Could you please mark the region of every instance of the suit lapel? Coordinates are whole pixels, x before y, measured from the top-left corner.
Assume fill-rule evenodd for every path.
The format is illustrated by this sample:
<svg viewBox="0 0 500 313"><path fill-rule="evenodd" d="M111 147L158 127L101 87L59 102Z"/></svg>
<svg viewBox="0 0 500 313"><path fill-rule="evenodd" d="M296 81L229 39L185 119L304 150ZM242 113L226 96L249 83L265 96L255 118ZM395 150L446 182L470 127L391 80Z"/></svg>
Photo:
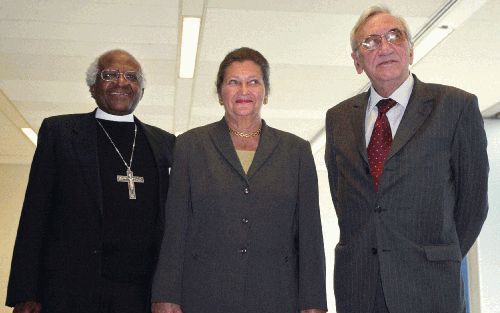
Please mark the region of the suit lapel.
<svg viewBox="0 0 500 313"><path fill-rule="evenodd" d="M387 160L388 160L393 156L409 141L424 122L432 111L433 107L433 95L429 93L425 87L425 84L420 81L415 77L415 83L409 102L395 136Z"/></svg>
<svg viewBox="0 0 500 313"><path fill-rule="evenodd" d="M368 159L367 152L365 136L365 126L366 110L368 102L369 92L365 92L357 96L353 101L354 102L352 106L353 108L351 117L352 127L354 135L355 144L364 161L368 164Z"/></svg>
<svg viewBox="0 0 500 313"><path fill-rule="evenodd" d="M221 154L235 171L248 183L249 179L258 172L258 171L270 156L275 149L279 141L279 137L273 129L267 126L264 120L262 120L262 129L260 141L255 154L254 158L247 174L245 174L230 137L229 130L225 121L224 118L214 125L216 126L209 131L210 136L215 146Z"/></svg>
<svg viewBox="0 0 500 313"><path fill-rule="evenodd" d="M89 193L95 201L101 213L103 212L102 203L102 193L101 182L99 172L99 167L97 147L97 137L95 121L95 111L84 115L82 119L77 119L72 131L73 147L80 164L82 171L83 178L91 192Z"/></svg>
<svg viewBox="0 0 500 313"><path fill-rule="evenodd" d="M168 147L164 146L168 143L159 137L154 134L150 126L142 123L142 122L134 116L136 122L143 131L144 134L153 153L154 158L158 168L160 165L167 164L170 166L172 160L168 160L168 156L163 152L168 151ZM162 159L167 158L167 161Z"/></svg>
<svg viewBox="0 0 500 313"><path fill-rule="evenodd" d="M223 117L219 122L216 123L214 127L209 130L210 137L216 148L235 171L244 179L248 182L248 178L243 169L240 161L237 155L234 147L231 140L228 127Z"/></svg>
<svg viewBox="0 0 500 313"><path fill-rule="evenodd" d="M258 146L253 160L248 172L248 177L251 178L262 166L271 155L277 146L280 138L275 130L266 125L265 121L262 119L262 129L260 141Z"/></svg>

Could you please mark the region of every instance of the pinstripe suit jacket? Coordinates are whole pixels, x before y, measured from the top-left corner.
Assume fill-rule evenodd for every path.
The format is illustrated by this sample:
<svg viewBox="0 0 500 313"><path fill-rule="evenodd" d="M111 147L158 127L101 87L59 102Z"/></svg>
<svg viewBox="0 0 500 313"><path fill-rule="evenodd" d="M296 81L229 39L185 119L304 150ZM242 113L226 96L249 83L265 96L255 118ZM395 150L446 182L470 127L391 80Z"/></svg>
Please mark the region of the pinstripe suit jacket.
<svg viewBox="0 0 500 313"><path fill-rule="evenodd" d="M487 214L487 182L489 169L486 148L486 138L476 96L453 87L423 83L416 78L411 97L392 144L380 181L379 191L375 193L368 163L365 136L365 115L369 94L364 93L344 101L329 110L326 117L327 140L325 157L328 170L331 193L340 229L340 239L335 249L334 283L337 309L340 313L371 313L373 305L377 278L379 269L387 305L391 313L453 313L464 312L463 284L460 275L460 262L477 238Z"/></svg>

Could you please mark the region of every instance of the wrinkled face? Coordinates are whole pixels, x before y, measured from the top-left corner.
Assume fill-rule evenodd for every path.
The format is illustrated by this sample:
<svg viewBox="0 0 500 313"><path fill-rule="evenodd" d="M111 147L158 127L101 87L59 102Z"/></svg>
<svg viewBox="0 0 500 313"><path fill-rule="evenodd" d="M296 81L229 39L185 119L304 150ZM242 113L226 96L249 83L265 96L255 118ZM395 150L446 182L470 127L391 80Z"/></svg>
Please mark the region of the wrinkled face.
<svg viewBox="0 0 500 313"><path fill-rule="evenodd" d="M107 81L102 79L101 75L101 71L106 70L116 70L123 74L128 71L137 72L141 72L140 66L132 56L122 51L115 51L103 56L99 62L99 74L97 75L96 82L90 89L91 94L100 109L107 113L115 115L124 115L132 113L135 109L143 94L142 79L138 81L130 81L125 79L124 75L118 75L117 79L113 81Z"/></svg>
<svg viewBox="0 0 500 313"><path fill-rule="evenodd" d="M413 50L406 38L399 44L388 43L384 37L379 47L373 50L366 50L363 46L359 46L357 51L351 54L357 71L360 75L364 71L371 81L373 85L378 86L389 85L398 87L405 81L409 74L409 66L413 61ZM366 23L359 28L355 36L358 44L371 35L385 35L389 30L397 29L403 32L404 28L401 22L392 15L381 13L370 17Z"/></svg>
<svg viewBox="0 0 500 313"><path fill-rule="evenodd" d="M260 117L260 111L266 94L261 67L252 61L247 60L242 62L235 61L228 66L225 71L220 94L219 96L223 103L227 115L232 118L237 119L246 116L250 116Z"/></svg>

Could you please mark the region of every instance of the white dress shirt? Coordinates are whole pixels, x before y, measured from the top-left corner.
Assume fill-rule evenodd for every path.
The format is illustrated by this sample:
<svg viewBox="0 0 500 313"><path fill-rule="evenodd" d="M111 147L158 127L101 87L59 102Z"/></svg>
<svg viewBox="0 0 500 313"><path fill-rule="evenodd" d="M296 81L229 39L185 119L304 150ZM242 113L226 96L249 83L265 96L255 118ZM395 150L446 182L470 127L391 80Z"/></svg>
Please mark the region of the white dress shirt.
<svg viewBox="0 0 500 313"><path fill-rule="evenodd" d="M410 72L410 74L403 84L394 91L388 98L395 100L398 103L386 113L391 129L392 137L394 138L410 98L414 83L413 75ZM376 105L378 102L385 98L378 94L372 86L370 88L370 96L366 110L365 125L365 140L366 146L368 146L378 114L378 109Z"/></svg>

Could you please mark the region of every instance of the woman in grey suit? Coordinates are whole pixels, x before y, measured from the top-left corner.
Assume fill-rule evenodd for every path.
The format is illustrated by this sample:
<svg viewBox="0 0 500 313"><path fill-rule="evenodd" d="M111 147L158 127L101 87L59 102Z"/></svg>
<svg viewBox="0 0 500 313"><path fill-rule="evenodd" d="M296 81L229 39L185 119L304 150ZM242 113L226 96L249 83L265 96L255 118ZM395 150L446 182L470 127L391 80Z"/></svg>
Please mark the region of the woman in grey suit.
<svg viewBox="0 0 500 313"><path fill-rule="evenodd" d="M225 114L220 121L191 130L178 137L166 210L166 226L158 265L153 283L153 313L193 313L288 312L317 313L326 311L325 272L324 250L318 199L317 176L309 143L299 137L270 127L261 118L261 104L266 104L269 91L269 63L259 52L249 48L241 48L230 52L220 64L216 85L220 104L224 106Z"/></svg>

